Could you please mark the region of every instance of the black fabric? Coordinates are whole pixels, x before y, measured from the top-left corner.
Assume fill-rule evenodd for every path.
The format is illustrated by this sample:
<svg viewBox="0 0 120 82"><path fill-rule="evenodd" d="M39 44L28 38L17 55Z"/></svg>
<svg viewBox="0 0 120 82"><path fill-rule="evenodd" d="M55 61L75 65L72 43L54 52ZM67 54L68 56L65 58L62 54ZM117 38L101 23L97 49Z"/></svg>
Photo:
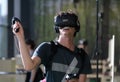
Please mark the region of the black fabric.
<svg viewBox="0 0 120 82"><path fill-rule="evenodd" d="M39 45L34 54L34 56L37 56L41 58L41 60L42 58L41 63L47 67L47 63L49 62L49 63L48 68L52 70L50 70L48 71L46 76L47 78L46 77L47 82L60 82L65 79L64 78L63 76L66 74L66 66L69 66L71 62L71 61L75 60L76 65L74 70L72 70L74 71L69 73L72 74L76 74L80 71L79 70L84 69L78 74L87 74L91 73L91 65L87 54L86 53L84 54L80 53L82 54L77 54L81 52L79 49L78 50L76 46L74 51L72 51L67 48L63 46L58 43L57 44L56 46L56 42L54 47L52 47L50 42L43 42L45 43L41 43L41 45ZM78 55L84 55L84 58L80 58L82 57ZM81 59L84 59L84 65L83 62L82 63L83 60ZM50 61L52 62L50 64L49 60ZM54 50L55 48L55 52ZM78 70L76 70L77 68ZM54 46L54 43L53 44ZM53 54L54 53L56 54ZM50 57L52 58L49 58ZM82 67L84 68L81 68Z"/></svg>
<svg viewBox="0 0 120 82"><path fill-rule="evenodd" d="M56 51L57 53L57 42L54 41L50 41L51 47L51 52L49 58L47 62L46 69L46 74L47 72L47 71L51 69L52 62L53 56L54 58Z"/></svg>
<svg viewBox="0 0 120 82"><path fill-rule="evenodd" d="M51 54L48 61L47 60L48 64L47 62L47 67L45 68L49 68L46 70L46 72L50 70L51 68L52 60L55 55L55 54L57 51L57 45L58 43L54 41L50 41L51 47ZM81 48L79 49L78 47L77 50L76 56L79 56L80 57L82 61L82 65L80 69L79 70L78 75L77 73L76 77L73 78L78 78L79 76L79 75L83 69L84 67L84 63L86 52Z"/></svg>
<svg viewBox="0 0 120 82"><path fill-rule="evenodd" d="M36 72L35 77L33 82L39 82L39 81L44 79L44 74L42 70L40 69L42 68L38 68Z"/></svg>
<svg viewBox="0 0 120 82"><path fill-rule="evenodd" d="M66 80L70 80L75 78L79 78L79 74L81 74L81 73L84 68L84 65L86 64L84 64L86 52L81 48L77 48L76 55L76 57L81 57L79 58L83 61L81 61L82 63L82 65L77 74L70 74L66 75L69 77L66 77Z"/></svg>
<svg viewBox="0 0 120 82"><path fill-rule="evenodd" d="M31 73L32 72L28 72L27 71L26 76L25 82L29 82L30 81Z"/></svg>
<svg viewBox="0 0 120 82"><path fill-rule="evenodd" d="M81 58L82 62L82 65L80 69L79 70L78 74L77 75L77 79L79 77L79 73L80 74L84 67L84 63L86 52L81 48L79 49L78 47L78 54Z"/></svg>
<svg viewBox="0 0 120 82"><path fill-rule="evenodd" d="M47 70L46 68L46 72L47 74L47 71L51 69L52 60L54 56L57 51L57 47L54 41L50 41L51 47L51 54L47 62L48 62L46 66ZM39 81L44 79L46 75L46 74L44 74L40 68L38 68L36 73L35 78L33 82L39 82Z"/></svg>

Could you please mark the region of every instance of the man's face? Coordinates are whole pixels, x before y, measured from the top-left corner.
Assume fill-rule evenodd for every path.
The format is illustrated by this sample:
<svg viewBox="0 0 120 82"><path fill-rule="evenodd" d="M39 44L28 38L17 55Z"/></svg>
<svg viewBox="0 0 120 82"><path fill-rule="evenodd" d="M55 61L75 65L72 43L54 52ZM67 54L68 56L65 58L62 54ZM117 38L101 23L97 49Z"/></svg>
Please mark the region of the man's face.
<svg viewBox="0 0 120 82"><path fill-rule="evenodd" d="M74 36L75 30L75 28L73 27L64 27L59 29L60 35L70 36Z"/></svg>

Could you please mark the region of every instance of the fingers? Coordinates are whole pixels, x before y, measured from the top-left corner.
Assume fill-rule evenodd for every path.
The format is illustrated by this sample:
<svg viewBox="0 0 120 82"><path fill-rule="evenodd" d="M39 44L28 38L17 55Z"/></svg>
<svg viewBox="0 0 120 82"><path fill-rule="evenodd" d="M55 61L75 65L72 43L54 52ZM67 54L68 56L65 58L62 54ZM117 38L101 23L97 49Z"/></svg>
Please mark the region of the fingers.
<svg viewBox="0 0 120 82"><path fill-rule="evenodd" d="M16 30L20 28L18 22L15 21L15 24L12 25L13 33L16 33Z"/></svg>
<svg viewBox="0 0 120 82"><path fill-rule="evenodd" d="M15 24L12 25L13 33L15 34L20 33L22 29L22 25L19 23L21 22L15 21Z"/></svg>
<svg viewBox="0 0 120 82"><path fill-rule="evenodd" d="M22 23L18 21L14 21L16 22L12 25L12 30L14 35L19 39L24 38L24 32L23 28L21 24Z"/></svg>

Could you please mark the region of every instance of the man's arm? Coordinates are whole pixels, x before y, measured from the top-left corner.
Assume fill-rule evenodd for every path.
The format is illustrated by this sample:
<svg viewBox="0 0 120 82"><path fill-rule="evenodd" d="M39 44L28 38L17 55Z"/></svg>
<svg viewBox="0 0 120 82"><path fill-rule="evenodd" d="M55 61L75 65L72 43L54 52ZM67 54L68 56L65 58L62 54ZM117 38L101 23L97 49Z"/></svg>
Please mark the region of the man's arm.
<svg viewBox="0 0 120 82"><path fill-rule="evenodd" d="M31 82L33 82L34 81L37 69L36 68L32 70L31 73L31 77L30 78Z"/></svg>
<svg viewBox="0 0 120 82"><path fill-rule="evenodd" d="M34 57L31 59L29 51L28 51L26 43L25 44L24 33L23 28L21 24L19 23L21 22L16 22L14 23L16 24L12 25L13 29L13 33L14 33L18 40L20 52L23 64L25 69L27 70L31 70L35 68L36 67L38 67L36 66L40 63L41 59L38 57ZM19 28L19 31L17 32L14 30L16 29Z"/></svg>
<svg viewBox="0 0 120 82"><path fill-rule="evenodd" d="M88 76L84 74L80 74L79 77L79 82L86 82L87 77Z"/></svg>

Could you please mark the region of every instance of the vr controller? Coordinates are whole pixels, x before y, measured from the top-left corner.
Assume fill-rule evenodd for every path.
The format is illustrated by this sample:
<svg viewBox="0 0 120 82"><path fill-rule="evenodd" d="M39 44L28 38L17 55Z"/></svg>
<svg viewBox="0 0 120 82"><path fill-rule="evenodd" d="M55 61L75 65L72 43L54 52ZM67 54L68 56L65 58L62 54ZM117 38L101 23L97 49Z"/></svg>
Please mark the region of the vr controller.
<svg viewBox="0 0 120 82"><path fill-rule="evenodd" d="M80 27L80 23L78 19L78 16L74 14L68 13L63 13L60 15L56 16L54 20L55 28L56 33L59 33L59 29L62 28L66 27L66 26L70 27L74 27L77 33L78 31L79 33Z"/></svg>
<svg viewBox="0 0 120 82"><path fill-rule="evenodd" d="M67 74L65 78L67 80L76 79L74 78L79 78L77 74Z"/></svg>
<svg viewBox="0 0 120 82"><path fill-rule="evenodd" d="M20 22L21 23L20 19L16 18L18 17L13 17L11 23L12 21L12 25L16 24L15 23L15 21ZM16 33L19 32L19 28L15 29L14 29Z"/></svg>

